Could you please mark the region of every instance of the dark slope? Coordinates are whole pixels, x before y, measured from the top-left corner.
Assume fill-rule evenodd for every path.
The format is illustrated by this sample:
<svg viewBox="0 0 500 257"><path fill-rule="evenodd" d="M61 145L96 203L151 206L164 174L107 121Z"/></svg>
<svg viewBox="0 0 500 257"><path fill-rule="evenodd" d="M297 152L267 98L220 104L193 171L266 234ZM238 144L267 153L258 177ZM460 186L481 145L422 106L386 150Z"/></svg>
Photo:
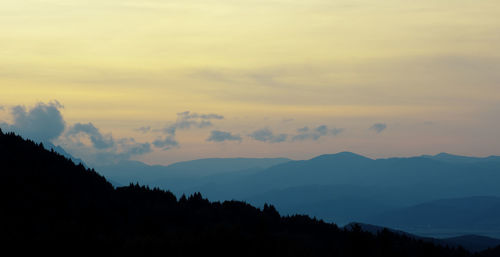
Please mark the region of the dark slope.
<svg viewBox="0 0 500 257"><path fill-rule="evenodd" d="M39 255L48 251L53 254L63 252L69 256L87 255L136 256L203 256L207 255L228 256L419 256L470 256L464 251L444 248L385 231L376 236L356 229L349 231L341 230L336 226L303 216L281 217L272 206L266 206L261 210L242 202L211 203L198 194L177 200L172 193L160 190L153 190L136 185L115 189L101 176L92 170L85 169L82 165L75 165L68 159L56 153L47 151L41 146L12 134L5 135L0 132L1 193L2 215L0 222L0 241L4 245L2 250L15 249L18 256L34 249Z"/></svg>
<svg viewBox="0 0 500 257"><path fill-rule="evenodd" d="M499 246L500 246L500 239L488 237L473 235L466 235L457 237L443 238L436 239L438 238L425 237L419 236L402 231L374 225L362 223L351 223L343 227L347 229L352 229L355 225L360 226L363 231L369 232L375 235L386 229L393 233L408 236L408 237L428 242L431 242L437 245L453 247L462 247L472 252L478 252L482 251Z"/></svg>
<svg viewBox="0 0 500 257"><path fill-rule="evenodd" d="M470 251L474 252L486 250L486 249L495 247L500 246L500 239L474 235L466 235L462 236L449 238L440 239L452 246L459 245Z"/></svg>
<svg viewBox="0 0 500 257"><path fill-rule="evenodd" d="M500 256L500 246L497 246L497 247L486 250L481 253L481 256L488 257L496 257Z"/></svg>

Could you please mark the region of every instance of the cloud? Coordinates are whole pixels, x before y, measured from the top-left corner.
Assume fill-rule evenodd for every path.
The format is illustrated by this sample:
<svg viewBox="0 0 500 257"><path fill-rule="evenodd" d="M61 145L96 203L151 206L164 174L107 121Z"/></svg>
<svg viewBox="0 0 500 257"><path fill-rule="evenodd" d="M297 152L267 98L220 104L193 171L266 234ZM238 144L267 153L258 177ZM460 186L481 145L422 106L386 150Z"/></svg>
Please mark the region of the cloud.
<svg viewBox="0 0 500 257"><path fill-rule="evenodd" d="M149 126L145 126L135 129L135 131L138 131L144 134L149 132L153 129Z"/></svg>
<svg viewBox="0 0 500 257"><path fill-rule="evenodd" d="M210 136L206 139L206 141L213 142L235 141L237 141L241 142L242 140L241 136L232 134L229 132L215 130L213 131L212 131Z"/></svg>
<svg viewBox="0 0 500 257"><path fill-rule="evenodd" d="M142 143L136 142L134 138L129 138L127 139L121 139L117 141L117 143L122 149L121 153L123 156L127 156L127 160L128 159L132 156L137 155L143 155L152 152L151 144L149 143Z"/></svg>
<svg viewBox="0 0 500 257"><path fill-rule="evenodd" d="M305 126L307 127L300 128L296 131L300 133L305 133L309 131L309 127Z"/></svg>
<svg viewBox="0 0 500 257"><path fill-rule="evenodd" d="M168 150L172 148L180 146L179 145L179 144L175 139L173 136L168 136L163 139L158 139L153 142L153 145L158 148L162 148L164 150Z"/></svg>
<svg viewBox="0 0 500 257"><path fill-rule="evenodd" d="M101 134L99 130L91 123L86 124L78 123L70 128L66 134L66 136L71 137L75 137L79 135L79 134L83 134L88 135L94 147L98 149L107 149L112 147L115 145L115 141L111 135L105 135Z"/></svg>
<svg viewBox="0 0 500 257"><path fill-rule="evenodd" d="M259 141L266 142L274 143L285 142L290 138L291 141L298 141L311 140L315 141L325 136L335 136L345 131L341 128L334 128L330 129L325 125L321 125L315 128L311 128L307 126L297 129L297 134L293 135L283 134L274 134L270 129L266 128L254 131L249 136L254 139Z"/></svg>
<svg viewBox="0 0 500 257"><path fill-rule="evenodd" d="M135 144L126 151L129 155L143 155L152 152L151 145L150 143L137 143L139 144Z"/></svg>
<svg viewBox="0 0 500 257"><path fill-rule="evenodd" d="M103 165L115 163L125 160L129 160L134 156L140 156L152 152L152 145L148 142L136 142L134 138L126 138L114 139L111 134L104 134L96 127L91 123L76 123L68 129L64 138L59 142L73 154L84 159L87 163L92 164ZM84 138L88 138L91 143L85 142Z"/></svg>
<svg viewBox="0 0 500 257"><path fill-rule="evenodd" d="M207 120L214 119L224 119L224 116L216 114L204 114L192 113L189 111L184 111L186 112L178 113L178 117L180 117L183 119L203 119Z"/></svg>
<svg viewBox="0 0 500 257"><path fill-rule="evenodd" d="M328 127L326 125L322 125L320 126L315 129L316 133L317 133L322 136L327 135L328 131Z"/></svg>
<svg viewBox="0 0 500 257"><path fill-rule="evenodd" d="M341 128L334 128L330 130L330 133L334 136L335 136L343 132L345 130Z"/></svg>
<svg viewBox="0 0 500 257"><path fill-rule="evenodd" d="M257 130L250 134L249 136L254 139L258 141L274 143L278 143L283 142L287 140L288 136L287 134L281 134L275 135L271 130L267 128L262 128L264 129Z"/></svg>
<svg viewBox="0 0 500 257"><path fill-rule="evenodd" d="M375 123L377 124L373 124L370 128L370 130L374 130L376 133L380 133L386 129L387 127L388 126L384 123Z"/></svg>
<svg viewBox="0 0 500 257"><path fill-rule="evenodd" d="M294 136L292 139L292 141L298 141L311 140L315 141L319 139L321 136L321 135L314 133L302 133L304 134L299 134Z"/></svg>
<svg viewBox="0 0 500 257"><path fill-rule="evenodd" d="M212 113L204 114L195 113L195 112L186 111L184 112L177 113L177 120L165 127L161 131L166 134L167 134L165 138L162 139L158 139L153 142L153 145L158 148L162 148L163 150L167 150L175 147L179 147L179 143L175 138L177 131L182 130L187 130L193 128L197 128L201 129L206 128L213 126L212 120L220 120L224 119L224 116L217 114Z"/></svg>
<svg viewBox="0 0 500 257"><path fill-rule="evenodd" d="M339 134L344 131L342 128L334 128L330 129L325 125L321 125L311 130L308 126L301 128L297 129L298 134L292 137L292 141L296 141L311 140L315 141L319 139L324 136L335 136Z"/></svg>
<svg viewBox="0 0 500 257"><path fill-rule="evenodd" d="M37 104L32 108L28 110L23 106L16 106L10 109L13 119L13 123L9 124L4 122L0 124L4 130L14 132L20 134L20 135L33 140L41 142L50 142L60 137L64 131L66 126L65 122L61 114L60 109L64 107L58 101L53 101L46 104L41 102Z"/></svg>
<svg viewBox="0 0 500 257"><path fill-rule="evenodd" d="M208 114L203 114L193 113L189 111L184 111L186 112L177 113L177 119L174 123L167 126L163 129L163 132L172 136L175 136L177 130L186 130L192 128L205 128L210 127L214 124L209 120L220 120L224 119L224 116L212 113Z"/></svg>

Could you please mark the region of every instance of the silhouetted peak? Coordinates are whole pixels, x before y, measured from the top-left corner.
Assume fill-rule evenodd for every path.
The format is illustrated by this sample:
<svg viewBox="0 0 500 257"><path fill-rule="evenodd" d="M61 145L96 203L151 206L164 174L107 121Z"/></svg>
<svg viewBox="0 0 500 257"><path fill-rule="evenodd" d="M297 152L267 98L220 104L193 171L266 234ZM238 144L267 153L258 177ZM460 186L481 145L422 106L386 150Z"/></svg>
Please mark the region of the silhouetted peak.
<svg viewBox="0 0 500 257"><path fill-rule="evenodd" d="M349 152L343 151L345 152L341 152L334 154L327 154L321 155L310 160L313 161L362 161L373 160L371 159L366 157L355 153Z"/></svg>
<svg viewBox="0 0 500 257"><path fill-rule="evenodd" d="M446 158L453 157L464 157L466 156L455 155L444 152L442 152L440 153L435 155L434 157Z"/></svg>

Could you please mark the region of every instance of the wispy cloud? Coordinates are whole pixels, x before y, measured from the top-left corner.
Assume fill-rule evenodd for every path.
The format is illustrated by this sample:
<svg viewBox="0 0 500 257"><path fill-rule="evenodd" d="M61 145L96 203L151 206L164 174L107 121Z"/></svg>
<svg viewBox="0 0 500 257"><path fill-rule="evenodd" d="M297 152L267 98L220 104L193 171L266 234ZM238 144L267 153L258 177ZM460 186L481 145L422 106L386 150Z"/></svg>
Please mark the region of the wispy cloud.
<svg viewBox="0 0 500 257"><path fill-rule="evenodd" d="M308 126L301 128L297 129L298 134L292 137L292 141L296 141L311 140L315 141L319 139L324 136L335 136L343 132L345 130L341 128L334 128L330 129L325 125L321 125L311 130Z"/></svg>
<svg viewBox="0 0 500 257"><path fill-rule="evenodd" d="M387 127L388 126L384 123L377 123L373 124L370 128L370 130L372 130L376 132L376 133L380 133L386 129Z"/></svg>
<svg viewBox="0 0 500 257"><path fill-rule="evenodd" d="M177 114L177 120L173 123L167 126L163 130L163 132L172 136L174 136L178 130L186 130L194 127L197 128L205 128L213 126L211 120L220 120L224 119L224 116L212 113L208 114L203 114L193 113L189 111L185 111Z"/></svg>
<svg viewBox="0 0 500 257"><path fill-rule="evenodd" d="M153 142L153 145L158 148L162 148L164 150L168 150L177 147L179 147L179 144L173 136L168 136L162 139L158 139Z"/></svg>
<svg viewBox="0 0 500 257"><path fill-rule="evenodd" d="M274 134L271 130L267 128L263 128L255 131L250 134L249 136L255 140L264 142L277 143L284 142L287 140L288 136L287 134Z"/></svg>
<svg viewBox="0 0 500 257"><path fill-rule="evenodd" d="M134 130L140 132L144 134L149 132L153 130L152 129L151 126L145 126L141 127Z"/></svg>
<svg viewBox="0 0 500 257"><path fill-rule="evenodd" d="M206 141L211 142L216 142L233 141L237 141L241 142L242 140L241 136L237 134L233 134L229 132L215 130L213 131L212 131L210 135L206 140Z"/></svg>

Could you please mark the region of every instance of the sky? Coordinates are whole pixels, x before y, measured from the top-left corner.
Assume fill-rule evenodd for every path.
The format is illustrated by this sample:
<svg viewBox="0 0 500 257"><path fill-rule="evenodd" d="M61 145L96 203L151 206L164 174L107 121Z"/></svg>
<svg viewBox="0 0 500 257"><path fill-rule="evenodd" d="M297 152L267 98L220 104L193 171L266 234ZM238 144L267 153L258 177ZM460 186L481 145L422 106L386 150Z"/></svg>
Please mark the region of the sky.
<svg viewBox="0 0 500 257"><path fill-rule="evenodd" d="M440 152L479 156L500 155L500 2L496 0L387 0L383 1L363 0L105 0L0 0L0 127L37 140L52 142L92 164L131 159L153 164L163 164L206 157L287 157L295 159L307 159L321 154L350 151L374 158L436 154Z"/></svg>

